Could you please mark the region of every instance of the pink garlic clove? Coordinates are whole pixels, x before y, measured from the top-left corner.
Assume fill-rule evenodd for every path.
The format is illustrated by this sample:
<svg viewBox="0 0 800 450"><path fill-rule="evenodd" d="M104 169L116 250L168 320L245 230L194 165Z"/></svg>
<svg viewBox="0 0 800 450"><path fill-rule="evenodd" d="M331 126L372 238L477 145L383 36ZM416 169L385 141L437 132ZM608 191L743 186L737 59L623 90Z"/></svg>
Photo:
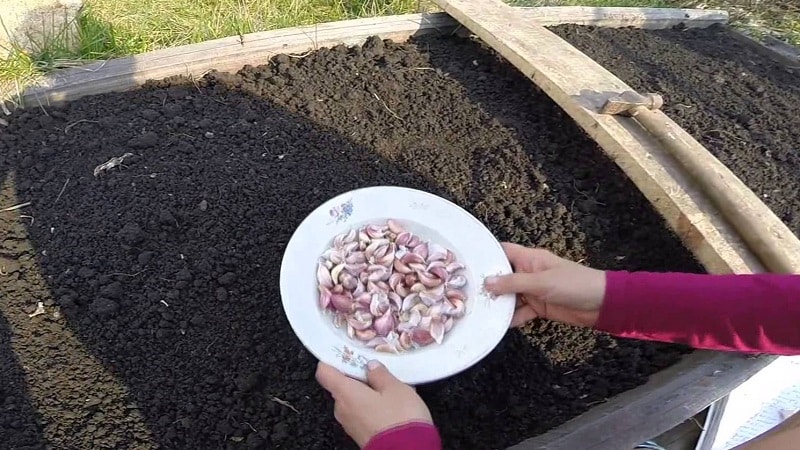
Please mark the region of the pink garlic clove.
<svg viewBox="0 0 800 450"><path fill-rule="evenodd" d="M386 336L394 329L396 325L396 321L390 309L387 309L385 313L380 317L374 320L373 327L378 335L379 336Z"/></svg>
<svg viewBox="0 0 800 450"><path fill-rule="evenodd" d="M342 294L345 292L343 286L339 285L335 285L331 290L332 293L337 294Z"/></svg>
<svg viewBox="0 0 800 450"><path fill-rule="evenodd" d="M408 265L409 268L416 272L421 272L425 270L425 264L421 264L413 263Z"/></svg>
<svg viewBox="0 0 800 450"><path fill-rule="evenodd" d="M325 260L323 264L324 264L325 268L329 270L333 268L334 264L329 260Z"/></svg>
<svg viewBox="0 0 800 450"><path fill-rule="evenodd" d="M357 280L357 284L353 291L353 296L355 297L365 292L365 285L360 280L356 279Z"/></svg>
<svg viewBox="0 0 800 450"><path fill-rule="evenodd" d="M401 333L405 333L411 331L415 326L410 324L409 322L399 322L397 326L397 331Z"/></svg>
<svg viewBox="0 0 800 450"><path fill-rule="evenodd" d="M424 284L418 282L411 286L410 290L412 291L410 292L418 293L422 292L426 290L426 288Z"/></svg>
<svg viewBox="0 0 800 450"><path fill-rule="evenodd" d="M387 227L382 226L378 226L373 224L374 225L368 225L365 229L366 234L373 239L379 239L384 237L386 233Z"/></svg>
<svg viewBox="0 0 800 450"><path fill-rule="evenodd" d="M358 278L361 283L367 283L369 275L369 273L365 271L358 273Z"/></svg>
<svg viewBox="0 0 800 450"><path fill-rule="evenodd" d="M460 288L466 285L467 281L465 277L462 275L457 275L447 280L447 285L450 287Z"/></svg>
<svg viewBox="0 0 800 450"><path fill-rule="evenodd" d="M411 247L411 248L415 247L421 243L420 238L417 236L412 236L408 243L407 247Z"/></svg>
<svg viewBox="0 0 800 450"><path fill-rule="evenodd" d="M319 283L323 286L330 288L334 287L334 283L330 273L323 263L318 264L317 277Z"/></svg>
<svg viewBox="0 0 800 450"><path fill-rule="evenodd" d="M419 303L415 305L410 309L409 314L413 314L414 310L415 311L422 316L427 315L428 307L423 303Z"/></svg>
<svg viewBox="0 0 800 450"><path fill-rule="evenodd" d="M407 232L402 232L397 235L395 242L396 242L398 246L403 246L403 247L407 246L409 242L412 237L412 234L406 231Z"/></svg>
<svg viewBox="0 0 800 450"><path fill-rule="evenodd" d="M367 346L373 348L379 345L386 344L387 342L386 338L382 337L376 337L369 340L366 344Z"/></svg>
<svg viewBox="0 0 800 450"><path fill-rule="evenodd" d="M375 350L379 352L390 353L398 353L398 351L395 345L391 344L383 344L375 347Z"/></svg>
<svg viewBox="0 0 800 450"><path fill-rule="evenodd" d="M380 248L384 246L389 244L389 239L375 239L368 245L364 251L365 254L368 259L373 257L374 253Z"/></svg>
<svg viewBox="0 0 800 450"><path fill-rule="evenodd" d="M334 317L334 327L338 329L339 328L346 323L346 315L341 313L337 312Z"/></svg>
<svg viewBox="0 0 800 450"><path fill-rule="evenodd" d="M423 316L420 321L418 328L429 330L432 322L432 318L428 316Z"/></svg>
<svg viewBox="0 0 800 450"><path fill-rule="evenodd" d="M352 243L357 241L358 234L356 229L355 228L350 230L347 234L347 236L343 239L343 243L346 244Z"/></svg>
<svg viewBox="0 0 800 450"><path fill-rule="evenodd" d="M379 290L385 293L389 293L390 291L390 287L386 281L377 281L375 284Z"/></svg>
<svg viewBox="0 0 800 450"><path fill-rule="evenodd" d="M445 292L444 285L439 285L441 286L438 286L427 289L428 294L433 297L442 298L444 297Z"/></svg>
<svg viewBox="0 0 800 450"><path fill-rule="evenodd" d="M446 291L445 295L448 299L452 300L453 299L458 299L464 301L466 300L466 296L464 292L463 292L459 290L451 289Z"/></svg>
<svg viewBox="0 0 800 450"><path fill-rule="evenodd" d="M418 275L420 282L428 288L435 287L443 284L443 280L437 277L425 272L419 272Z"/></svg>
<svg viewBox="0 0 800 450"><path fill-rule="evenodd" d="M345 289L351 291L355 289L358 285L358 279L350 274L346 272L340 275L341 284Z"/></svg>
<svg viewBox="0 0 800 450"><path fill-rule="evenodd" d="M446 257L444 260L445 264L449 265L455 261L455 255L452 251L448 250L447 251Z"/></svg>
<svg viewBox="0 0 800 450"><path fill-rule="evenodd" d="M355 330L350 323L348 323L347 330L347 334L349 338L353 339L355 336Z"/></svg>
<svg viewBox="0 0 800 450"><path fill-rule="evenodd" d="M364 229L358 232L358 242L365 245L368 244L371 239Z"/></svg>
<svg viewBox="0 0 800 450"><path fill-rule="evenodd" d="M359 248L359 243L357 242L350 242L352 243L345 244L342 251L342 257L344 258L349 255L355 251Z"/></svg>
<svg viewBox="0 0 800 450"><path fill-rule="evenodd" d="M398 340L399 345L402 349L406 350L410 350L412 348L413 344L411 336L411 333L407 332L402 332Z"/></svg>
<svg viewBox="0 0 800 450"><path fill-rule="evenodd" d="M384 314L384 312L390 308L390 302L386 293L377 293L373 294L370 305L370 313L374 316L380 316Z"/></svg>
<svg viewBox="0 0 800 450"><path fill-rule="evenodd" d="M320 292L320 306L322 309L326 309L330 307L331 301L331 292L324 286L320 285L318 288Z"/></svg>
<svg viewBox="0 0 800 450"><path fill-rule="evenodd" d="M402 263L402 259L396 259L394 262L394 270L398 272L398 273L407 274L412 272L412 271L406 264Z"/></svg>
<svg viewBox="0 0 800 450"><path fill-rule="evenodd" d="M388 281L388 283L391 289L395 291L397 290L398 285L402 283L404 278L404 275L399 273L393 273L390 277Z"/></svg>
<svg viewBox="0 0 800 450"><path fill-rule="evenodd" d="M348 265L364 263L366 262L366 257L363 252L355 252L345 257L345 261Z"/></svg>
<svg viewBox="0 0 800 450"><path fill-rule="evenodd" d="M352 316L347 318L349 326L358 331L362 331L367 329L371 327L372 323L372 319L366 319Z"/></svg>
<svg viewBox="0 0 800 450"><path fill-rule="evenodd" d="M413 342L419 345L424 346L428 345L434 342L434 339L429 331L423 329L417 328L411 331L411 338Z"/></svg>
<svg viewBox="0 0 800 450"><path fill-rule="evenodd" d="M369 271L368 280L373 282L378 281L383 281L388 280L391 274L390 270L383 266L376 265L370 267Z"/></svg>
<svg viewBox="0 0 800 450"><path fill-rule="evenodd" d="M336 249L338 249L342 248L344 244L344 240L347 236L347 233L343 233L338 235L334 237L333 244Z"/></svg>
<svg viewBox="0 0 800 450"><path fill-rule="evenodd" d="M464 316L465 312L465 302L457 298L453 298L448 300L452 307L448 314L454 317L460 318Z"/></svg>
<svg viewBox="0 0 800 450"><path fill-rule="evenodd" d="M444 329L445 333L449 332L452 328L454 323L454 319L451 317L449 317L445 320L444 325Z"/></svg>
<svg viewBox="0 0 800 450"><path fill-rule="evenodd" d="M412 286L418 282L418 278L416 274L417 273L409 273L404 276L403 283L407 286Z"/></svg>
<svg viewBox="0 0 800 450"><path fill-rule="evenodd" d="M424 258L417 254L412 252L413 253L407 253L401 258L401 262L406 265L417 264L424 264L425 262Z"/></svg>
<svg viewBox="0 0 800 450"><path fill-rule="evenodd" d="M349 313L354 310L354 303L352 299L346 295L340 294L331 294L331 303L336 310L342 312Z"/></svg>
<svg viewBox="0 0 800 450"><path fill-rule="evenodd" d="M361 331L357 331L355 332L356 338L360 340L365 342L369 341L373 339L377 336L377 333L372 329L368 329Z"/></svg>
<svg viewBox="0 0 800 450"><path fill-rule="evenodd" d="M462 270L466 267L462 264L457 262L456 262L451 263L446 265L446 269L448 273L452 274L460 270Z"/></svg>
<svg viewBox="0 0 800 450"><path fill-rule="evenodd" d="M401 307L401 311L405 312L411 310L414 306L418 304L419 300L418 294L412 293L404 298Z"/></svg>
<svg viewBox="0 0 800 450"><path fill-rule="evenodd" d="M391 244L387 245L384 245L379 247L373 252L371 256L374 261L376 261L380 259L386 255L389 251L390 247Z"/></svg>
<svg viewBox="0 0 800 450"><path fill-rule="evenodd" d="M433 243L428 243L428 252L427 261L444 261L447 257L449 251L440 245Z"/></svg>
<svg viewBox="0 0 800 450"><path fill-rule="evenodd" d="M420 323L422 319L422 316L419 309L412 309L409 313L409 318L407 322L413 327L417 327Z"/></svg>
<svg viewBox="0 0 800 450"><path fill-rule="evenodd" d="M445 313L448 306L443 303L438 303L430 307L425 315L434 319L439 317Z"/></svg>
<svg viewBox="0 0 800 450"><path fill-rule="evenodd" d="M430 327L430 332L431 336L437 344L441 344L444 336L445 330L444 324L441 320L437 318L438 319L432 319Z"/></svg>
<svg viewBox="0 0 800 450"><path fill-rule="evenodd" d="M400 310L402 306L403 300L396 292L389 292L387 295L389 299L393 304L396 308L396 310Z"/></svg>
<svg viewBox="0 0 800 450"><path fill-rule="evenodd" d="M416 246L412 249L412 252L420 257L422 261L426 260L428 258L429 250L428 244L423 243Z"/></svg>
<svg viewBox="0 0 800 450"><path fill-rule="evenodd" d="M355 296L354 301L358 304L364 306L368 308L371 303L372 299L372 295L369 293L365 292Z"/></svg>
<svg viewBox="0 0 800 450"><path fill-rule="evenodd" d="M387 219L387 226L390 231L396 234L399 234L405 232L404 228L397 220L393 219L389 219L388 221Z"/></svg>
<svg viewBox="0 0 800 450"><path fill-rule="evenodd" d="M401 283L396 287L395 292L399 295L404 298L410 294L410 292L407 287L403 284Z"/></svg>
<svg viewBox="0 0 800 450"><path fill-rule="evenodd" d="M349 263L344 266L346 271L355 276L359 276L362 272L366 270L368 266L366 263Z"/></svg>

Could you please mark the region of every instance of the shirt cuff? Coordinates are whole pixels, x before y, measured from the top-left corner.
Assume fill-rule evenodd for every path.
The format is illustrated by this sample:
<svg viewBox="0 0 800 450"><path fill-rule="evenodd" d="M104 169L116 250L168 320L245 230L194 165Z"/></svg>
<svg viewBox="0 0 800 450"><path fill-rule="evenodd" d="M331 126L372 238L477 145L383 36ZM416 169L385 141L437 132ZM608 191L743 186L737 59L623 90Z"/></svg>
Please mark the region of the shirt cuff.
<svg viewBox="0 0 800 450"><path fill-rule="evenodd" d="M441 439L438 430L434 425L424 422L412 422L404 424L398 425L383 431L372 437L366 445L363 450L405 450L409 449L420 450L441 450Z"/></svg>

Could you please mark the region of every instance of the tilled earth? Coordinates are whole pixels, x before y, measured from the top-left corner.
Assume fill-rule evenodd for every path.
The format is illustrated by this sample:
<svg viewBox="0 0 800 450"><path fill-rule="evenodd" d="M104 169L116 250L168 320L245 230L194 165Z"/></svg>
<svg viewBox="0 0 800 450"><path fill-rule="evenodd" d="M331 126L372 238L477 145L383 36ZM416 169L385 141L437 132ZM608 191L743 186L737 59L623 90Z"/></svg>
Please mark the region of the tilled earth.
<svg viewBox="0 0 800 450"><path fill-rule="evenodd" d="M800 67L787 67L761 56L752 46L736 40L729 29L721 26L713 26L706 29L675 29L652 31L633 29L614 29L563 25L550 29L609 70L633 88L645 92L658 92L664 96L666 113L697 139L751 188L796 234L800 234L800 105Z"/></svg>
<svg viewBox="0 0 800 450"><path fill-rule="evenodd" d="M332 402L314 380L315 360L293 335L281 309L278 285L280 259L293 230L308 213L332 196L358 187L393 184L430 191L460 204L484 222L500 239L549 248L561 255L605 269L702 271L624 174L551 101L509 65L471 39L426 37L402 45L371 39L364 47L321 49L303 58L279 56L266 66L246 67L237 74L211 73L197 83L178 78L150 83L137 91L89 97L62 107L16 113L0 132L0 168L4 180L0 208L26 202L31 205L0 215L0 440L3 448L220 449L258 448L323 449L354 447L332 418ZM614 395L644 383L650 375L680 360L685 348L617 339L596 332L536 321L524 330L513 330L488 358L459 376L420 388L450 449L503 448L556 426ZM121 166L93 175L95 166L128 153ZM40 301L45 313L30 317Z"/></svg>

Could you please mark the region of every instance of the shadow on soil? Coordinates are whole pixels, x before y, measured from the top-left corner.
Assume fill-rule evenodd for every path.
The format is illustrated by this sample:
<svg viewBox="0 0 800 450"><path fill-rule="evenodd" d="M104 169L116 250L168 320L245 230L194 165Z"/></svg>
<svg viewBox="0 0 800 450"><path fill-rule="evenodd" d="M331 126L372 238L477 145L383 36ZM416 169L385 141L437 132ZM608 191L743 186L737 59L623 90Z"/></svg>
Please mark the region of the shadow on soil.
<svg viewBox="0 0 800 450"><path fill-rule="evenodd" d="M370 185L392 184L425 190L463 204L481 219L483 205L497 200L477 188L487 182L483 156L468 160L467 187L437 181L382 156L377 149L262 98L221 89L159 81L135 93L98 96L63 107L17 114L8 133L0 136L0 171L15 171L19 202L32 201L23 214L36 219L27 228L33 249L21 256L21 269L4 280L23 287L5 299L2 312L18 334L32 337L14 347L21 360L39 361L62 357L60 368L47 373L53 384L75 394L58 402L50 401L47 391L29 385L30 401L12 400L23 422L34 424L37 410L51 419L47 440L113 448L286 448L309 449L355 448L333 421L331 401L314 380L315 361L294 336L283 314L278 286L281 255L294 229L317 205L342 192ZM547 185L564 214L536 226L512 204L498 209L513 220L492 227L500 239L540 245L574 256L584 241L589 262L599 267L637 269L695 267L692 261L638 192L599 150L590 148L573 123L520 76L476 70L472 60L440 60L431 61L456 80L499 125L512 128L528 156L522 163L541 168L546 180L530 174L530 185ZM451 379L420 388L450 448L506 447L565 421L611 395L631 387L676 358L674 349L662 360L652 355L659 347L617 341L549 323L535 322L525 332L511 331L497 349L478 365ZM518 93L499 101L494 92L472 83L498 75L499 91ZM130 151L122 166L93 177L92 170L99 164ZM38 446L42 433L31 424L26 433L16 435L18 446ZM43 301L48 314L29 320L37 301ZM477 67L491 67L492 54L481 52ZM3 344L0 360L15 361L11 349ZM44 335L59 345L42 347L35 337ZM612 215L603 213L608 201L617 204ZM560 223L576 222L579 230L565 229ZM102 393L85 400L87 388ZM625 373L612 387L605 380ZM605 357L594 356L599 348L610 349ZM0 393L15 386L4 381ZM112 376L92 379L107 370ZM457 46L477 45L464 39ZM41 270L42 282L31 278ZM72 356L88 352L91 358Z"/></svg>

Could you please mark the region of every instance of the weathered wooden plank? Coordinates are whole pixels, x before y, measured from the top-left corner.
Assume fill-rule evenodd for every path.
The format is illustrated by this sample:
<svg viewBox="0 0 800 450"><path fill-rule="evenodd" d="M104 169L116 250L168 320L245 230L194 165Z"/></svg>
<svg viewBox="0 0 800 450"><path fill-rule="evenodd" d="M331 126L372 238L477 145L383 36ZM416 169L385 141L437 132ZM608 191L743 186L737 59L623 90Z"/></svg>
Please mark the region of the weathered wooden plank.
<svg viewBox="0 0 800 450"><path fill-rule="evenodd" d="M699 351L686 357L683 361L652 376L646 384L617 396L551 431L512 446L507 450L627 450L668 430L693 416L724 396L776 359L772 356L752 357L727 353Z"/></svg>
<svg viewBox="0 0 800 450"><path fill-rule="evenodd" d="M38 86L28 90L23 96L23 105L27 107L74 99L82 96L134 88L148 80L180 75L199 77L213 69L221 71L237 71L244 65L262 63L278 53L301 54L313 49L341 44L352 45L361 44L369 36L378 35L383 38L403 41L415 34L452 31L459 24L445 13L412 14L353 20L290 28L224 38L150 52L143 54L96 63L55 73ZM665 28L682 22L691 27L701 27L716 23L727 23L728 17L724 11L708 10L643 8L529 7L516 9L521 16L536 20L543 25L555 25L565 23L604 26L637 26L647 28Z"/></svg>
<svg viewBox="0 0 800 450"><path fill-rule="evenodd" d="M499 0L436 0L437 4L495 49L531 79L562 107L620 166L666 219L670 226L711 272L742 272L763 271L763 263L745 246L733 227L723 220L723 216L694 184L691 178L663 147L633 119L599 114L599 110L607 98L632 89L603 67L559 37L532 20L519 17L513 9ZM736 177L730 177L730 186L764 226L785 246L794 266L800 270L800 241L772 211ZM691 143L717 173L728 173L728 169L661 111L655 113L659 121L668 124L683 142Z"/></svg>
<svg viewBox="0 0 800 450"><path fill-rule="evenodd" d="M599 7L577 6L554 6L552 7L524 7L516 8L518 16L530 20L535 20L539 25L548 26L568 23L572 24L613 28L632 27L648 29L661 29L670 28L683 23L688 28L703 28L715 24L723 24L728 22L729 15L726 11L718 10L630 7Z"/></svg>

